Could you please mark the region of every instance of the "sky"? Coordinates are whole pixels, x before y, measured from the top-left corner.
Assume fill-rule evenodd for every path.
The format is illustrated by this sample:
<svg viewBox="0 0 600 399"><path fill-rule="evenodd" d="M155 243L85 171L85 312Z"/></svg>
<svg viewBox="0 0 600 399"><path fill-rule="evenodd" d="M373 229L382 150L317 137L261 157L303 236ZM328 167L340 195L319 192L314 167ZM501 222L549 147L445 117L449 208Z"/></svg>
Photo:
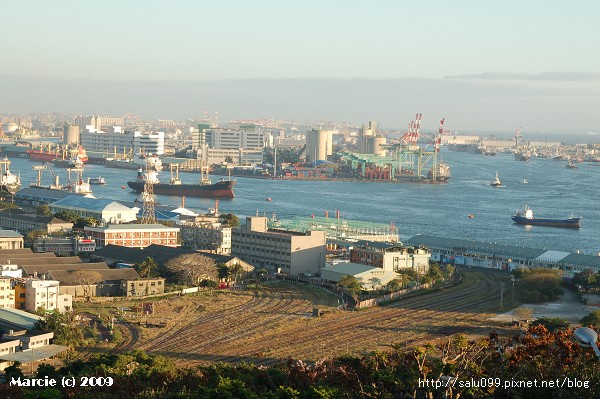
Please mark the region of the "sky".
<svg viewBox="0 0 600 399"><path fill-rule="evenodd" d="M6 94L0 99L0 113L48 112L121 114L132 111L148 118L183 119L200 115L203 109L218 110L222 119L271 118L275 119L347 121L360 124L377 119L381 126L398 127L407 125L417 111L424 114L424 126L435 126L442 116L457 130L513 130L519 127L533 131L600 131L600 32L597 28L600 2L593 0L567 1L545 0L489 2L475 1L312 1L292 2L268 0L242 1L74 1L57 0L2 3L3 19L0 29L3 56L0 65L0 86Z"/></svg>

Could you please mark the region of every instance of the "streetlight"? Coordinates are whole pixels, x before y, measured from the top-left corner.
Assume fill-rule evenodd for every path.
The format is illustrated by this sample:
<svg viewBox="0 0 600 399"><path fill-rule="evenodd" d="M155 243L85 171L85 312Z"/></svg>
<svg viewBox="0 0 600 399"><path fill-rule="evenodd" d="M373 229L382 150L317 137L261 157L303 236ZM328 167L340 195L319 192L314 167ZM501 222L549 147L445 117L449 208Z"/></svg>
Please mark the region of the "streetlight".
<svg viewBox="0 0 600 399"><path fill-rule="evenodd" d="M597 348L596 342L598 339L598 335L593 329L586 327L577 328L574 332L574 336L580 346L586 348L591 346L596 354L599 359L600 357L600 349Z"/></svg>

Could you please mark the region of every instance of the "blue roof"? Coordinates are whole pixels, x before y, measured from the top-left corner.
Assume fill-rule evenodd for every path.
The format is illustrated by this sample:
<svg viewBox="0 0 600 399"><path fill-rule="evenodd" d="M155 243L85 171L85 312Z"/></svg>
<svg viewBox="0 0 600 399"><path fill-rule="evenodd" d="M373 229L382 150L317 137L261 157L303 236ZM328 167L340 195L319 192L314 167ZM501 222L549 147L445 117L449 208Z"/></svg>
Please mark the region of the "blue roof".
<svg viewBox="0 0 600 399"><path fill-rule="evenodd" d="M118 209L132 209L115 200L109 199L93 198L72 195L57 201L51 204L52 207L57 207L72 208L82 210L101 211L105 210L109 206Z"/></svg>

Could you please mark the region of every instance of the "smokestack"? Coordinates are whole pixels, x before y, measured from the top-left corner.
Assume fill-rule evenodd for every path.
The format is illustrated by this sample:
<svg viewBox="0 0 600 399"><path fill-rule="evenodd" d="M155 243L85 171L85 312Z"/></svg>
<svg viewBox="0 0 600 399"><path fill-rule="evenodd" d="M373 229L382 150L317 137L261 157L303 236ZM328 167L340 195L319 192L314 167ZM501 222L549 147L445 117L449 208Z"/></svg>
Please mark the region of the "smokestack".
<svg viewBox="0 0 600 399"><path fill-rule="evenodd" d="M340 219L340 211L338 210L336 210L336 219Z"/></svg>
<svg viewBox="0 0 600 399"><path fill-rule="evenodd" d="M181 208L185 208L185 196L182 196L181 207Z"/></svg>
<svg viewBox="0 0 600 399"><path fill-rule="evenodd" d="M219 200L217 200L219 199L215 200L215 215L218 216L219 214L218 206Z"/></svg>
<svg viewBox="0 0 600 399"><path fill-rule="evenodd" d="M328 210L326 210L325 213L325 218L328 218Z"/></svg>

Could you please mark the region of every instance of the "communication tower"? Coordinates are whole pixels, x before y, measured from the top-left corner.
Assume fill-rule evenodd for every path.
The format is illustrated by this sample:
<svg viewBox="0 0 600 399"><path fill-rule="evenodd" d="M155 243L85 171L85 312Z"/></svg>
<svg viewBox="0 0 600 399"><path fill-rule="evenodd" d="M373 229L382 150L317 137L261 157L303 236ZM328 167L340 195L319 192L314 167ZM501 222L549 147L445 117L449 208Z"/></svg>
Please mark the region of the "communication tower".
<svg viewBox="0 0 600 399"><path fill-rule="evenodd" d="M151 224L156 223L155 206L155 200L153 184L154 184L154 171L154 167L150 165L150 161L151 160L147 159L146 166L146 172L144 178L144 190L142 194L143 206L142 224Z"/></svg>

